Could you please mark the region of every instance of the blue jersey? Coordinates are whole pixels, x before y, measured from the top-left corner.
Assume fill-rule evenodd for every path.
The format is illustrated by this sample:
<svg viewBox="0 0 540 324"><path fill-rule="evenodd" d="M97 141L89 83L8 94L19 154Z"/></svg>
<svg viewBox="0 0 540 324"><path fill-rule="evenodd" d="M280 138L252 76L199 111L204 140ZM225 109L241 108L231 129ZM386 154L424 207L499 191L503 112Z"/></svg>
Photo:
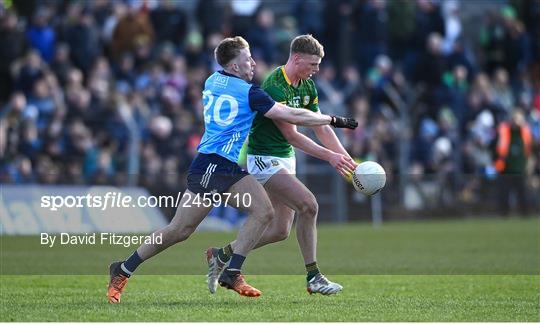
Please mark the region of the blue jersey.
<svg viewBox="0 0 540 324"><path fill-rule="evenodd" d="M206 80L203 95L205 131L197 150L201 153L208 154L215 153L237 164L240 151L247 137L257 111L265 114L275 103L267 94L258 87L226 72L220 71L214 73Z"/></svg>

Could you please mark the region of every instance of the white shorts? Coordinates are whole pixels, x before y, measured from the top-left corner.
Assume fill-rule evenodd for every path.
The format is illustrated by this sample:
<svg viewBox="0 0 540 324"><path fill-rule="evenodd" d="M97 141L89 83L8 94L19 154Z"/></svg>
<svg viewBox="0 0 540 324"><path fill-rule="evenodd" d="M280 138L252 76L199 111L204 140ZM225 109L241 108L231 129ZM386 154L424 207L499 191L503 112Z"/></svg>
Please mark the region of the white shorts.
<svg viewBox="0 0 540 324"><path fill-rule="evenodd" d="M286 170L290 174L296 174L296 160L294 156L292 157L284 158L271 156L267 156L253 155L247 154L247 166L248 172L253 176L263 185L270 179L270 177L282 169Z"/></svg>

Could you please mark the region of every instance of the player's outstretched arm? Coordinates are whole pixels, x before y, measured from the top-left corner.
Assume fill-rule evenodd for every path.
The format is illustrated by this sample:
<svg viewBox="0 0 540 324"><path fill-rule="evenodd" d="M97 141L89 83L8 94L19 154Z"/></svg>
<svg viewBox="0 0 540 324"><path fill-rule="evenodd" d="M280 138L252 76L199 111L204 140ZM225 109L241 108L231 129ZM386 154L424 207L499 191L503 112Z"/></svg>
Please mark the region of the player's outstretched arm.
<svg viewBox="0 0 540 324"><path fill-rule="evenodd" d="M326 125L321 126L317 126L312 128L318 139L324 147L334 152L342 154L350 158L351 157L345 149L336 135L333 129Z"/></svg>
<svg viewBox="0 0 540 324"><path fill-rule="evenodd" d="M312 112L306 109L298 109L290 108L282 104L276 102L274 105L264 116L271 119L282 120L297 125L304 126L308 126L331 125L336 128L345 128L354 129L359 125L354 119L337 116L331 116Z"/></svg>

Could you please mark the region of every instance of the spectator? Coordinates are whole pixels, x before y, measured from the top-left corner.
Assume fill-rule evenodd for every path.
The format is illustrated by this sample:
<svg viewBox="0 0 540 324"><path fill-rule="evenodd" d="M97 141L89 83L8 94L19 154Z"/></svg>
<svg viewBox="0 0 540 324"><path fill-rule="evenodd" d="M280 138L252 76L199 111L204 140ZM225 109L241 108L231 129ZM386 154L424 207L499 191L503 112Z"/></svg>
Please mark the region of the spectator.
<svg viewBox="0 0 540 324"><path fill-rule="evenodd" d="M531 154L531 146L532 140L530 128L525 122L525 118L521 109L517 108L512 114L510 121L501 123L498 128L498 137L496 153L497 157L495 164L496 170L501 174L499 188L501 211L503 215L508 215L510 211L510 202L509 197L510 193L515 193L520 211L523 215L528 215L528 206L526 184L527 175L529 174L528 165Z"/></svg>
<svg viewBox="0 0 540 324"><path fill-rule="evenodd" d="M153 29L147 13L139 10L132 6L129 9L127 14L119 19L115 27L112 38L111 45L112 55L115 60L119 59L123 54L128 52L136 55L136 49L142 45L149 47L152 46L154 39L154 31Z"/></svg>
<svg viewBox="0 0 540 324"><path fill-rule="evenodd" d="M341 74L339 82L339 86L343 94L344 100L347 101L357 93L362 92L362 81L359 73L357 69L354 65L349 65L344 67L343 71Z"/></svg>
<svg viewBox="0 0 540 324"><path fill-rule="evenodd" d="M185 95L185 92L188 85L187 74L186 76L187 71L187 67L185 58L181 56L177 56L173 58L171 70L169 74L168 79L166 83L173 87L178 93L179 98L180 96L180 101L182 101Z"/></svg>
<svg viewBox="0 0 540 324"><path fill-rule="evenodd" d="M527 5L524 14L525 15L524 20L526 30L530 33L531 42L532 58L533 62L536 62L536 66L540 66L540 5L540 1L536 0L534 1L530 1L526 3Z"/></svg>
<svg viewBox="0 0 540 324"><path fill-rule="evenodd" d="M291 10L298 24L298 34L312 34L315 38L319 39L323 36L324 28L324 6L323 2L315 0L296 0L291 3Z"/></svg>
<svg viewBox="0 0 540 324"><path fill-rule="evenodd" d="M43 155L38 158L37 165L37 176L39 183L48 184L55 184L59 183L61 171L59 165L56 163L49 157L45 155Z"/></svg>
<svg viewBox="0 0 540 324"><path fill-rule="evenodd" d="M258 10L261 5L261 0L232 0L230 3L232 14L231 21L234 22L232 29L233 35L241 36L247 38L249 30L253 24L255 15L257 14Z"/></svg>
<svg viewBox="0 0 540 324"><path fill-rule="evenodd" d="M29 44L36 49L37 49L43 59L47 62L52 62L56 40L56 32L50 25L50 19L49 14L45 8L39 8L33 17L32 24L26 34Z"/></svg>
<svg viewBox="0 0 540 324"><path fill-rule="evenodd" d="M218 0L198 0L197 6L195 10L198 26L201 31L203 38L206 39L212 34L223 32L224 35L233 35L232 27L229 16L232 14L229 6L225 5L225 2Z"/></svg>
<svg viewBox="0 0 540 324"><path fill-rule="evenodd" d="M341 92L336 89L338 85L337 73L335 69L332 64L328 63L323 63L320 67L319 71L314 78L317 86L318 91L319 101L329 102L331 106L339 105L343 102L343 98Z"/></svg>
<svg viewBox="0 0 540 324"><path fill-rule="evenodd" d="M135 61L134 56L128 53L124 53L126 54L122 55L117 66L115 70L115 77L117 81L117 87L121 87L124 89L132 89L135 84L136 79L136 75L134 67L135 67Z"/></svg>
<svg viewBox="0 0 540 324"><path fill-rule="evenodd" d="M85 184L84 180L82 168L82 163L80 160L71 158L66 163L66 173L64 179L63 179L66 184L83 185Z"/></svg>
<svg viewBox="0 0 540 324"><path fill-rule="evenodd" d="M498 68L495 72L493 77L492 86L493 95L494 100L494 104L500 108L509 116L515 103L514 95L509 83L509 76L507 71L502 68Z"/></svg>
<svg viewBox="0 0 540 324"><path fill-rule="evenodd" d="M436 171L433 167L431 158L433 155L432 150L434 146L435 141L439 134L439 128L436 122L432 119L428 117L424 117L420 123L419 130L417 136L414 141L412 154L411 159L414 164L418 164L425 173L432 173Z"/></svg>
<svg viewBox="0 0 540 324"><path fill-rule="evenodd" d="M372 108L374 112L379 112L381 109L381 104L385 103L386 98L385 87L389 85L392 81L393 71L393 64L389 57L385 55L380 55L375 58L374 66L370 68L366 76L366 87L370 93L371 103Z"/></svg>
<svg viewBox="0 0 540 324"><path fill-rule="evenodd" d="M52 90L45 77L45 76L35 81L32 92L28 99L29 105L36 107L38 112L37 127L41 130L45 129L49 122L51 121L57 107L56 106L53 97Z"/></svg>
<svg viewBox="0 0 540 324"><path fill-rule="evenodd" d="M74 66L70 59L70 48L68 44L60 43L56 46L54 58L50 65L51 70L53 71L62 86L66 86L67 78L69 72Z"/></svg>
<svg viewBox="0 0 540 324"><path fill-rule="evenodd" d="M27 49L26 38L22 29L16 13L12 11L8 11L0 16L0 44L3 44L0 47L0 82L3 86L0 89L0 102L5 102L9 97L14 88L14 82L11 72L11 66L18 58L23 56Z"/></svg>
<svg viewBox="0 0 540 324"><path fill-rule="evenodd" d="M66 41L70 48L71 59L76 66L86 75L88 74L95 61L100 54L99 32L95 24L94 19L90 10L86 8L82 10L77 22L66 28L65 34Z"/></svg>
<svg viewBox="0 0 540 324"><path fill-rule="evenodd" d="M150 18L154 29L156 33L156 40L159 44L166 41L171 42L177 46L177 47L184 43L183 42L187 32L187 17L183 10L178 7L178 3L172 0L166 0L161 2L157 8L150 13Z"/></svg>
<svg viewBox="0 0 540 324"><path fill-rule="evenodd" d="M414 2L409 0L392 0L388 2L388 33L391 59L402 61L404 59L410 45L415 29L415 15L416 8Z"/></svg>
<svg viewBox="0 0 540 324"><path fill-rule="evenodd" d="M484 110L477 117L473 122L465 141L464 150L464 158L465 172L470 174L485 175L483 174L489 175L495 171L492 169L494 161L491 146L496 136L495 125L495 120L491 112Z"/></svg>
<svg viewBox="0 0 540 324"><path fill-rule="evenodd" d="M388 53L387 47L388 37L387 24L388 26L388 15L386 9L386 0L369 0L357 7L353 15L353 21L356 23L355 28L355 43L357 47L357 61L361 75L365 75L369 67L374 63L374 59L379 55Z"/></svg>
<svg viewBox="0 0 540 324"><path fill-rule="evenodd" d="M43 144L42 140L38 136L38 130L35 123L32 121L28 121L24 123L22 129L22 133L21 140L18 147L17 151L31 160L35 160L42 148Z"/></svg>
<svg viewBox="0 0 540 324"><path fill-rule="evenodd" d="M417 6L415 20L415 29L412 41L413 45L416 49L422 49L428 40L428 37L434 33L441 35L446 35L444 19L441 11L438 2L430 0L417 0L416 2Z"/></svg>
<svg viewBox="0 0 540 324"><path fill-rule="evenodd" d="M34 50L30 50L25 56L18 61L13 64L12 69L13 74L15 79L16 89L22 91L25 95L29 95L33 88L36 81L43 76L45 65L38 52Z"/></svg>
<svg viewBox="0 0 540 324"><path fill-rule="evenodd" d="M272 11L266 8L262 8L255 16L255 24L249 30L247 39L250 45L252 55L256 58L261 58L266 64L274 64L276 61L276 46L274 22L274 15Z"/></svg>
<svg viewBox="0 0 540 324"><path fill-rule="evenodd" d="M459 8L459 2L456 0L448 0L443 3L442 7L443 17L445 25L445 33L443 42L442 47L443 52L447 55L453 51L456 43L460 37L462 32L462 25Z"/></svg>
<svg viewBox="0 0 540 324"><path fill-rule="evenodd" d="M203 54L204 46L204 41L200 33L196 31L191 31L188 35L186 39L185 50L185 56L188 66L202 66L205 62L205 58Z"/></svg>
<svg viewBox="0 0 540 324"><path fill-rule="evenodd" d="M92 14L93 17L97 26L102 26L104 25L107 18L110 14L112 10L113 3L110 2L112 1L106 0L94 0L90 5L91 10Z"/></svg>
<svg viewBox="0 0 540 324"><path fill-rule="evenodd" d="M349 55L346 53L355 50L352 44L351 27L354 0L336 0L325 2L324 10L325 14L324 19L325 24L324 29L324 36L321 41L325 48L325 59L335 63L336 64L336 68L339 72L343 67L342 65L349 63L352 58L353 60L353 55Z"/></svg>
<svg viewBox="0 0 540 324"><path fill-rule="evenodd" d="M25 157L21 157L15 162L16 167L15 171L12 177L15 183L32 183L36 181L34 174L31 161Z"/></svg>
<svg viewBox="0 0 540 324"><path fill-rule="evenodd" d="M112 4L112 11L106 18L103 25L101 33L101 37L105 43L110 45L112 43L113 35L118 23L128 12L128 8L125 3L118 1L114 1Z"/></svg>
<svg viewBox="0 0 540 324"><path fill-rule="evenodd" d="M439 102L442 104L450 106L455 117L457 118L459 125L464 125L467 114L466 107L467 94L470 88L468 80L469 72L465 66L461 65L458 65L453 68L452 73L448 72L443 76L444 85L443 92L444 92L443 97Z"/></svg>
<svg viewBox="0 0 540 324"><path fill-rule="evenodd" d="M416 74L418 82L423 82L428 89L432 91L440 85L442 81L442 77L447 68L447 63L443 52L442 43L443 40L440 34L434 33L429 35L428 39L427 39L425 51L421 60L424 64L416 66L418 67Z"/></svg>
<svg viewBox="0 0 540 324"><path fill-rule="evenodd" d="M514 8L510 6L506 6L501 9L501 15L503 20L503 24L505 29L503 42L504 46L503 66L512 75L524 71L531 59L530 46L530 40L525 31L523 23L517 19Z"/></svg>

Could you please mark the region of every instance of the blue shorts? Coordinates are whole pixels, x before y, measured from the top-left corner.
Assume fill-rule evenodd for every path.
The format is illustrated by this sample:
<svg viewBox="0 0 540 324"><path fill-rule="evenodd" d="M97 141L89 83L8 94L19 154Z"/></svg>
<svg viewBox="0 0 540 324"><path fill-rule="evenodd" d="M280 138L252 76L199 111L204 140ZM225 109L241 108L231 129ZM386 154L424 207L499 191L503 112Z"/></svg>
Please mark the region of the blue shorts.
<svg viewBox="0 0 540 324"><path fill-rule="evenodd" d="M221 193L225 192L234 184L249 174L248 172L235 163L217 154L207 154L199 153L193 161L188 171L187 184L188 189L194 193L199 193L214 192Z"/></svg>

